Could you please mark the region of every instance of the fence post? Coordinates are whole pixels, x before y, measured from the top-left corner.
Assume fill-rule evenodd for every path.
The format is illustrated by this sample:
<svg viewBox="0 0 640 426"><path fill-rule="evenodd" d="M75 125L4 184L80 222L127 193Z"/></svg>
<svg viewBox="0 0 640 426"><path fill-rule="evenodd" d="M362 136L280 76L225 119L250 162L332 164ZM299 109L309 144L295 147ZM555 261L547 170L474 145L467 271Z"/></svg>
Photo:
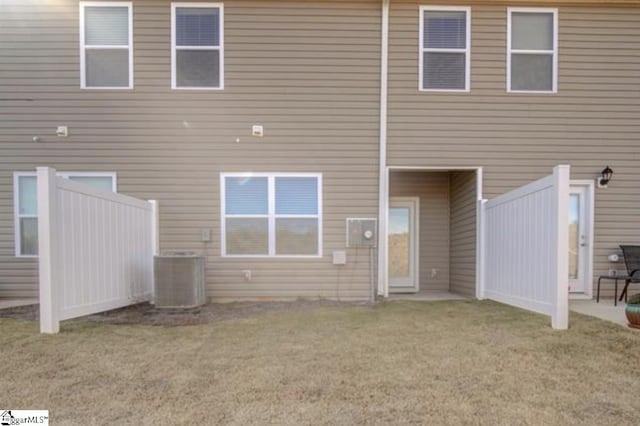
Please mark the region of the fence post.
<svg viewBox="0 0 640 426"><path fill-rule="evenodd" d="M152 227L151 231L152 241L151 239L152 247L152 252L153 256L159 255L159 206L157 200L148 200L151 205L151 227Z"/></svg>
<svg viewBox="0 0 640 426"><path fill-rule="evenodd" d="M59 300L61 296L56 268L58 223L57 218L57 198L56 169L38 166L37 173L38 234L39 266L39 293L40 327L41 333L59 333L60 305Z"/></svg>
<svg viewBox="0 0 640 426"><path fill-rule="evenodd" d="M557 252L554 257L556 260L555 270L556 274L556 286L554 298L552 317L552 328L563 330L568 328L569 316L568 294L569 296L568 281L568 213L570 178L570 165L558 165L554 169L553 173L556 192L556 222L555 232Z"/></svg>
<svg viewBox="0 0 640 426"><path fill-rule="evenodd" d="M486 230L485 207L487 200L485 199L477 200L476 226L477 228L476 236L477 234L476 249L476 298L482 300L486 298L485 291L486 287L485 278L486 254Z"/></svg>
<svg viewBox="0 0 640 426"><path fill-rule="evenodd" d="M151 272L150 293L151 294L150 303L155 305L155 270L154 257L160 254L159 243L159 206L157 200L149 200L151 207L151 248L150 265L149 267Z"/></svg>

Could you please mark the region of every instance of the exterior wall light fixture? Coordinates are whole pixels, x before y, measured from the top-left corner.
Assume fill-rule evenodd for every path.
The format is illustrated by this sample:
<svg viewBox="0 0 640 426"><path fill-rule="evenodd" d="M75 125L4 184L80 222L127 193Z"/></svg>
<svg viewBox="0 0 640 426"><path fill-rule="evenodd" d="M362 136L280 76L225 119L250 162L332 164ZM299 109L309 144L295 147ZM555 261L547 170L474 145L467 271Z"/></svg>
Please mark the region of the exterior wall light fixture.
<svg viewBox="0 0 640 426"><path fill-rule="evenodd" d="M603 169L601 173L601 177L597 179L598 187L601 188L607 188L613 174L613 170L608 166L607 166Z"/></svg>

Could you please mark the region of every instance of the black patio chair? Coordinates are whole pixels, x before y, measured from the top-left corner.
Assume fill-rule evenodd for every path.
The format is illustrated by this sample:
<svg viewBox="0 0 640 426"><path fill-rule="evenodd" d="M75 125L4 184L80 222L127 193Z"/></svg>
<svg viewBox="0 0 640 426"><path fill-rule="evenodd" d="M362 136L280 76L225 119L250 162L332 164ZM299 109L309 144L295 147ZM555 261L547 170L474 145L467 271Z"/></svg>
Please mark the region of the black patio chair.
<svg viewBox="0 0 640 426"><path fill-rule="evenodd" d="M619 299L621 302L623 299L627 300L627 293L629 284L634 283L640 283L640 246L634 245L621 245L620 247L623 253L625 263L627 271L627 275L625 278L625 284Z"/></svg>

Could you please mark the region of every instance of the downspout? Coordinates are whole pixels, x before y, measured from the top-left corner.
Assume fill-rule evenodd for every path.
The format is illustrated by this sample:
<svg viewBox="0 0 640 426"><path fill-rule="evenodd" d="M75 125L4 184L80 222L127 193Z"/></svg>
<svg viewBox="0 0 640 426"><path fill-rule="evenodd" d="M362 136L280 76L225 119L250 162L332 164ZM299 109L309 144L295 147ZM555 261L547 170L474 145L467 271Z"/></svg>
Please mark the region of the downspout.
<svg viewBox="0 0 640 426"><path fill-rule="evenodd" d="M381 41L380 91L379 148L379 203L378 256L378 287L377 292L378 296L388 297L388 287L387 283L388 269L387 263L388 247L387 241L388 225L388 176L386 159L387 155L387 101L388 79L388 50L389 28L389 16L390 0L382 0Z"/></svg>

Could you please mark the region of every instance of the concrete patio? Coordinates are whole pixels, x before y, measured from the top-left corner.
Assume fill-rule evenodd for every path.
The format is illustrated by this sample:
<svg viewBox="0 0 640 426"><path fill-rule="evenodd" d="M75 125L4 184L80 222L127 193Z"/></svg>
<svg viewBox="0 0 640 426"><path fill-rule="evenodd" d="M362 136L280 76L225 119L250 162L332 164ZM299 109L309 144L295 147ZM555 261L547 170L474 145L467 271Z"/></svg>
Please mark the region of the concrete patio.
<svg viewBox="0 0 640 426"><path fill-rule="evenodd" d="M619 302L615 307L613 299L601 299L599 304L594 300L570 300L570 310L579 313L622 325L626 327L627 326L627 322L624 311L625 307L625 302Z"/></svg>

